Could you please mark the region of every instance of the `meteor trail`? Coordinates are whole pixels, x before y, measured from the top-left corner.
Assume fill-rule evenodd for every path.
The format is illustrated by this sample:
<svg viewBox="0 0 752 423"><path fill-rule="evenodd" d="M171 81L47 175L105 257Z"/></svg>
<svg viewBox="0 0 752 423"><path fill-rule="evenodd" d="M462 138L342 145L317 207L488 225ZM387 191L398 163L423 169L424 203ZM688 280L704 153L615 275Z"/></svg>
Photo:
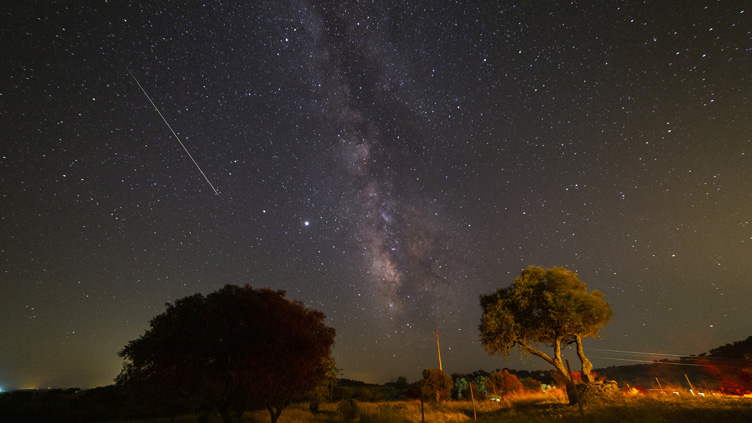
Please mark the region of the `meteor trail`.
<svg viewBox="0 0 752 423"><path fill-rule="evenodd" d="M177 135L176 133L168 122L140 83L130 69L126 68L129 73L162 119L168 127L177 140L188 156L197 168L206 181L210 186L213 190L218 197L220 195L216 189L202 170L188 150Z"/></svg>

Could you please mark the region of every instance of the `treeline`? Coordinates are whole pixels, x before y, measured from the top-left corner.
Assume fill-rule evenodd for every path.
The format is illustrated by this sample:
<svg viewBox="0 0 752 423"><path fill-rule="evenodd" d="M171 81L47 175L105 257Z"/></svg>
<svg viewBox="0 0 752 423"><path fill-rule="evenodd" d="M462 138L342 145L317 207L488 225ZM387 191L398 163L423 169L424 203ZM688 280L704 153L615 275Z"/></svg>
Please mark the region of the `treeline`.
<svg viewBox="0 0 752 423"><path fill-rule="evenodd" d="M175 404L168 409L153 402L145 402L134 398L134 394L121 386L111 385L87 390L76 388L65 389L9 391L0 394L0 415L3 422L47 423L52 421L66 423L96 421L135 420L160 417L169 418L184 414L213 415L217 412L211 404L190 404L190 407ZM363 402L402 401L419 398L420 390L416 388L418 381L411 383L404 377L398 377L393 381L383 384L374 384L348 379L338 379L336 385L321 398L317 398L312 395L300 398L299 401L314 403L318 401L335 402L351 399ZM491 373L481 370L468 374L452 374L453 379L458 381L452 394L453 399L463 399L463 391L467 395L467 384L461 381L477 381L489 377ZM545 379L550 372L531 372L508 370L523 378L533 376Z"/></svg>
<svg viewBox="0 0 752 423"><path fill-rule="evenodd" d="M12 423L16 422L35 423L57 422L66 423L96 421L107 421L122 418L140 418L144 415L143 411L128 406L126 396L123 391L114 385L86 390L77 388L42 390L22 390L5 392L0 395L0 414L2 421Z"/></svg>
<svg viewBox="0 0 752 423"><path fill-rule="evenodd" d="M489 372L481 369L471 373L454 373L448 376L451 380L451 388L442 400L467 400L471 398L470 389L473 389L474 398L478 400L488 399L494 397L499 398L512 392L521 391L527 391L538 392L555 385L563 385L564 381L559 380L558 374L555 370L537 371L514 370L504 368ZM421 394L421 385L427 383L426 378L410 382L404 377L400 376L395 380L382 385L347 379L339 379L337 385L332 391L330 401L334 402L352 399L363 402L400 401L419 399ZM427 369L433 373L437 369Z"/></svg>

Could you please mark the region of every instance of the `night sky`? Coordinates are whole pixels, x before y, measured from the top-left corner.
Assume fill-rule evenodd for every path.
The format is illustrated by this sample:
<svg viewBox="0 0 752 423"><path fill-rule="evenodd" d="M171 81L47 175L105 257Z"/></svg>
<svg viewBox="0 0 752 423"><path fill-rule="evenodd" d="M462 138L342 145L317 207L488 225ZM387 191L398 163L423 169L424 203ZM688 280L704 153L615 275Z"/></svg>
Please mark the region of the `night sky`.
<svg viewBox="0 0 752 423"><path fill-rule="evenodd" d="M334 355L346 378L382 383L403 376L416 381L424 367L438 367L435 330L439 331L443 369L452 374L500 368L549 369L538 357L490 357L479 344L480 296L509 285L527 265L562 266L577 272L588 287L602 291L616 315L586 349L596 368L653 357L626 353L696 354L752 335L752 15L744 1L392 1L281 1L131 2L110 0L82 5L40 1L3 3L0 103L0 388L91 387L111 384L123 364L116 352L147 329L149 319L165 310L165 303L197 292L208 293L230 283L287 290L287 296L324 312L337 333ZM215 193L131 76L131 70L219 194Z"/></svg>

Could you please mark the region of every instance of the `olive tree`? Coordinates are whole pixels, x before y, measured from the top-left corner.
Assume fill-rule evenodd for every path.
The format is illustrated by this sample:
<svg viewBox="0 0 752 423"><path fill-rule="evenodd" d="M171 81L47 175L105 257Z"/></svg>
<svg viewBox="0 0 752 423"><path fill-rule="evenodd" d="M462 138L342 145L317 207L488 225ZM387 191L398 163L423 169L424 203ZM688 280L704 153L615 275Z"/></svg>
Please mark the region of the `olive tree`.
<svg viewBox="0 0 752 423"><path fill-rule="evenodd" d="M536 266L530 266L515 279L510 287L500 289L490 295L481 295L480 301L483 312L479 329L483 346L491 354L508 354L516 345L524 352L538 356L556 368L558 372L568 379L568 372L562 361L561 350L562 345L576 344L577 354L582 364L583 381L590 382L592 365L584 354L582 340L586 337L597 337L599 331L614 314L600 292L587 290L586 284L580 281L577 274L562 267L556 267L546 270ZM552 357L536 347L540 344L554 348Z"/></svg>
<svg viewBox="0 0 752 423"><path fill-rule="evenodd" d="M167 310L150 320L150 328L139 338L129 342L118 354L126 361L116 382L150 394L180 398L195 403L205 403L216 407L225 422L230 422L248 408L266 408L275 423L283 409L295 399L321 384L332 367L331 349L336 331L324 324L325 315L317 310L306 308L301 302L286 300L284 291L258 290L248 286L227 285L221 289L207 295L195 294L167 304Z"/></svg>

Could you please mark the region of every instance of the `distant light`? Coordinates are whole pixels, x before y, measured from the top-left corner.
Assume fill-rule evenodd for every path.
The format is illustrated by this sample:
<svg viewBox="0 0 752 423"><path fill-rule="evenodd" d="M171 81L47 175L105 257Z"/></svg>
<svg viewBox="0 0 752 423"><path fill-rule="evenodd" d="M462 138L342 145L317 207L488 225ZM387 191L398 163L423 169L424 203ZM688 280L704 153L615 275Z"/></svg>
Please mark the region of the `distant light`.
<svg viewBox="0 0 752 423"><path fill-rule="evenodd" d="M304 221L304 225L307 226L311 225L310 224L310 222L308 221Z"/></svg>

